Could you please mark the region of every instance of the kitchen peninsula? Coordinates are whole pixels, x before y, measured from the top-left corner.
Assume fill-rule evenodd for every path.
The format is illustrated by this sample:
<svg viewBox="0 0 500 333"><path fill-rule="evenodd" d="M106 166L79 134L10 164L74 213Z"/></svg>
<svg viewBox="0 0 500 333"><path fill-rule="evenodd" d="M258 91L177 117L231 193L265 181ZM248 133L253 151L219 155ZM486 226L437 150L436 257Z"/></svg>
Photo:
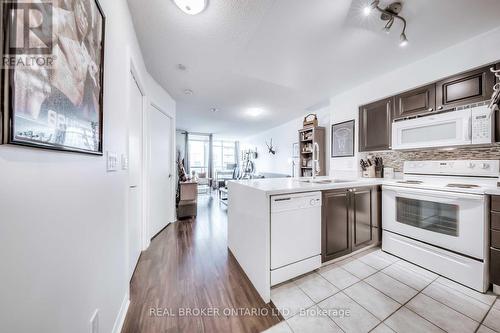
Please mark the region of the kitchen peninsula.
<svg viewBox="0 0 500 333"><path fill-rule="evenodd" d="M365 245L377 240L371 227L379 224L378 212L372 217L372 210L379 206L377 195L381 179L336 180L321 176L315 180L291 178L281 179L264 179L233 181L229 182L228 219L228 247L264 301L269 303L271 286L275 285L320 267L325 260L324 253L325 240L326 234L322 231L326 223L325 219L333 209L347 212L343 217L349 224L350 217L349 202L359 202L359 209L365 209L357 220L363 224L358 228L360 239L367 237ZM345 245L351 249L351 244Z"/></svg>

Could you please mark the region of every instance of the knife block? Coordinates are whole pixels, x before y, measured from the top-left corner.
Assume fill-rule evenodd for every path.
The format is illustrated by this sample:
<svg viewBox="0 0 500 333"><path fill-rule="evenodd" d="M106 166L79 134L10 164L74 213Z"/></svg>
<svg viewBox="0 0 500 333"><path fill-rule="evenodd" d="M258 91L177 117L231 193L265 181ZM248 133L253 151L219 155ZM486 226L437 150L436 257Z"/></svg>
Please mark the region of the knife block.
<svg viewBox="0 0 500 333"><path fill-rule="evenodd" d="M363 178L376 178L376 172L375 165L374 165L367 167L367 170L363 171L363 175L362 173Z"/></svg>

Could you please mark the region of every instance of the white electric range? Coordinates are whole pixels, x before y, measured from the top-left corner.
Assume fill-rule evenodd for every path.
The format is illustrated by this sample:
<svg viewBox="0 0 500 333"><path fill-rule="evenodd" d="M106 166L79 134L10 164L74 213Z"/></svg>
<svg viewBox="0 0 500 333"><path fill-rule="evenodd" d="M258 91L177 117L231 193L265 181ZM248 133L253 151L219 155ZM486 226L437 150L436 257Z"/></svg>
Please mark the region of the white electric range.
<svg viewBox="0 0 500 333"><path fill-rule="evenodd" d="M484 189L496 186L500 173L500 160L462 160L460 161L430 161L404 162L404 180L390 182L383 186L382 204L383 210L383 218L382 222L383 232L382 249L386 251L483 293L489 288L488 265L489 231L489 201Z"/></svg>

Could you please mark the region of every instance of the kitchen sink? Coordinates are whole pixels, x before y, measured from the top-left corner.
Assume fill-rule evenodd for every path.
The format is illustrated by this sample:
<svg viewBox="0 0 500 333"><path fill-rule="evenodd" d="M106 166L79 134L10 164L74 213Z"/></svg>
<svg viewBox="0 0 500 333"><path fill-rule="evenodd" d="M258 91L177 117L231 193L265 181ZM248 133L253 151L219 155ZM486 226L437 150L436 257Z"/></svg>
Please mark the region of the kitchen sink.
<svg viewBox="0 0 500 333"><path fill-rule="evenodd" d="M300 180L298 181L303 183L320 184L325 184L342 183L346 183L351 181L345 180L339 180L333 179L335 180L329 179L308 179L306 180Z"/></svg>

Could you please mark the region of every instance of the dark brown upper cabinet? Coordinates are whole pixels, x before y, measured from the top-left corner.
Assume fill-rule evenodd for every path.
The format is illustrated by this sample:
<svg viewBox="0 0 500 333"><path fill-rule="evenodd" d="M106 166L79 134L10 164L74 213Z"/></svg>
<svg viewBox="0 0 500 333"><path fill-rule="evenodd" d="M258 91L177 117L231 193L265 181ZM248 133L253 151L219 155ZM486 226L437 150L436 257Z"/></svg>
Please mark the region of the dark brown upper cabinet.
<svg viewBox="0 0 500 333"><path fill-rule="evenodd" d="M436 96L435 98L436 84L432 84L422 87L418 88L408 92L403 93L395 97L395 111L394 118L402 118L426 114L429 113L434 112L436 107Z"/></svg>
<svg viewBox="0 0 500 333"><path fill-rule="evenodd" d="M495 79L494 75L490 70L491 65L477 70L453 76L436 83L436 102L438 111L449 109L462 105L484 101L490 99L493 92L493 87Z"/></svg>
<svg viewBox="0 0 500 333"><path fill-rule="evenodd" d="M359 152L372 151L387 150L391 148L391 136L394 102L394 98L392 97L386 99L365 105L360 107L359 112Z"/></svg>

